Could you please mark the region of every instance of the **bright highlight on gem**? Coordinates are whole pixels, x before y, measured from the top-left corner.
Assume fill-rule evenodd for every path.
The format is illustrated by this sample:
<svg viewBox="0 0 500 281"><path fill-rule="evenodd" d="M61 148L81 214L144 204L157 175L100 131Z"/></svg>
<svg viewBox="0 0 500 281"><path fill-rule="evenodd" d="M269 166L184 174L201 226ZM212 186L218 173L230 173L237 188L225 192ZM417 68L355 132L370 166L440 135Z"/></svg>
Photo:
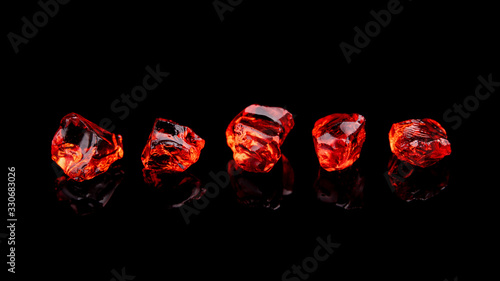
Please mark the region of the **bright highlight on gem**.
<svg viewBox="0 0 500 281"><path fill-rule="evenodd" d="M270 171L276 163L281 157L281 147L286 137L295 124L291 113L284 109L279 107L270 107L253 104L247 107L234 118L229 125L226 131L227 144L233 150L233 157L237 165L244 170L251 172L265 173Z"/></svg>
<svg viewBox="0 0 500 281"><path fill-rule="evenodd" d="M184 171L193 164L197 162L199 158L201 150L204 148L205 142L202 138L195 134L193 130L188 127L177 124L173 121L161 118L157 118L154 124L153 128L142 154L141 159L143 164L146 169L159 170L163 172L180 172Z"/></svg>
<svg viewBox="0 0 500 281"><path fill-rule="evenodd" d="M66 175L71 179L79 182L91 179L100 174L106 172L112 163L123 157L123 152L122 137L109 132L79 115L75 113L70 113L63 117L60 123L60 127L53 138L51 146L51 157L63 170Z"/></svg>
<svg viewBox="0 0 500 281"><path fill-rule="evenodd" d="M313 140L317 156L321 167L327 171L331 171L342 170L350 166L359 158L362 147L366 137L365 128L365 118L359 114L347 114L335 113L317 120L312 131Z"/></svg>
<svg viewBox="0 0 500 281"><path fill-rule="evenodd" d="M445 130L439 123L434 120L426 118L427 119L412 119L393 124L389 133L389 138L391 150L400 160L408 162L413 165L425 168L432 165L451 153L451 145L447 139L447 135Z"/></svg>

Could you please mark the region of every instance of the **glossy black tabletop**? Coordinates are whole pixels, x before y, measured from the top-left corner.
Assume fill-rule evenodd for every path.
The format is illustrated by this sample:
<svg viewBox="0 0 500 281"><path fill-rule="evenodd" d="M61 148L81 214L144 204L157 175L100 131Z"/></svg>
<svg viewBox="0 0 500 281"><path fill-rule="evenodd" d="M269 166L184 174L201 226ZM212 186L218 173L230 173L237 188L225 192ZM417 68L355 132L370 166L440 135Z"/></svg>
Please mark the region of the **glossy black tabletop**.
<svg viewBox="0 0 500 281"><path fill-rule="evenodd" d="M496 149L493 134L500 79L493 8L479 5L425 3L420 1L370 1L366 3L270 2L216 0L197 3L120 3L114 4L50 1L51 5L32 2L9 8L5 43L7 47L4 100L4 153L7 167L15 167L15 275L7 271L11 265L3 263L8 280L22 280L33 275L59 280L479 280L489 267L485 255L493 242L495 167L489 164ZM122 137L124 154L108 171L82 186L67 180L51 159L51 142L63 115L74 112ZM268 174L254 174L237 169L224 132L234 116L251 104L283 107L293 114L295 125L280 148L283 156ZM165 118L189 127L206 142L198 161L181 174L156 175L143 170L141 155L156 118ZM316 120L332 113L358 113L366 117L366 138L358 160L343 172L327 172L319 166L311 133ZM433 118L446 129L452 152L434 167L409 171L391 153L388 136L392 123L414 118ZM9 262L9 227L0 231L2 258Z"/></svg>

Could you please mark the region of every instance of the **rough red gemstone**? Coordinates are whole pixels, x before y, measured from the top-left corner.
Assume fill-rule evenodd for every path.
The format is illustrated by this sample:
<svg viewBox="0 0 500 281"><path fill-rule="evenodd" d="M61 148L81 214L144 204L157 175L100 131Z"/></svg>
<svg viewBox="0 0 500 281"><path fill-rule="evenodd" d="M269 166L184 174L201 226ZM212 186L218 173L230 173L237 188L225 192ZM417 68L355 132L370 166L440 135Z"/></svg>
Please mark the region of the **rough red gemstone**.
<svg viewBox="0 0 500 281"><path fill-rule="evenodd" d="M70 179L81 182L81 181L91 179L100 174L106 172L111 164L117 160L123 157L123 152L122 137L109 132L75 113L70 113L62 118L59 128L52 140L51 149L52 160L56 162Z"/></svg>
<svg viewBox="0 0 500 281"><path fill-rule="evenodd" d="M434 120L426 118L427 119L412 119L393 124L389 133L389 138L391 150L400 160L408 162L413 165L421 167L427 167L432 165L451 153L451 147L445 130L439 123Z"/></svg>
<svg viewBox="0 0 500 281"><path fill-rule="evenodd" d="M342 170L350 166L359 158L362 146L366 137L365 128L365 118L359 114L343 114L335 113L317 120L312 131L313 139L317 156L320 164L322 168L328 171Z"/></svg>
<svg viewBox="0 0 500 281"><path fill-rule="evenodd" d="M188 127L180 125L170 120L161 118L157 118L154 124L153 128L146 145L142 153L141 159L143 164L146 169L161 170L165 172L180 172L184 171L193 164L199 160L200 153L206 143L202 138L195 134L193 130Z"/></svg>
<svg viewBox="0 0 500 281"><path fill-rule="evenodd" d="M233 157L237 165L246 171L264 173L269 172L281 156L281 152L280 148L288 134L295 124L291 113L284 109L279 107L269 107L254 104L247 107L234 118L227 128L226 133L227 143L233 152Z"/></svg>

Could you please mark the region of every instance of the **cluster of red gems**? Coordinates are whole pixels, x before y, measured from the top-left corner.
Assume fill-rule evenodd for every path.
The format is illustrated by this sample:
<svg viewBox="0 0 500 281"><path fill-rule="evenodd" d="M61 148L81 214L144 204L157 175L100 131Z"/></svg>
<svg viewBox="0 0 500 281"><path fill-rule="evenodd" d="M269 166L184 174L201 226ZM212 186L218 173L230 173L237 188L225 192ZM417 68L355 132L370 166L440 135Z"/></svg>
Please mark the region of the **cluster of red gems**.
<svg viewBox="0 0 500 281"><path fill-rule="evenodd" d="M235 163L243 170L256 173L268 173L281 157L281 148L287 136L294 126L293 115L285 109L278 107L271 107L253 104L249 106L235 116L226 129L227 144L232 150ZM69 178L79 182L90 179L107 171L113 162L123 157L122 137L107 131L76 113L71 113L63 117L51 145L52 159L60 166ZM351 166L360 156L366 137L364 116L357 114L345 114L335 113L317 120L312 131L313 142L320 166L327 171L339 171ZM157 118L142 154L141 159L146 170L171 173L184 171L198 160L206 142L190 128L167 119ZM451 153L451 148L445 131L439 123L431 119L413 119L393 124L389 133L390 150L401 160L420 167L426 167L432 165Z"/></svg>

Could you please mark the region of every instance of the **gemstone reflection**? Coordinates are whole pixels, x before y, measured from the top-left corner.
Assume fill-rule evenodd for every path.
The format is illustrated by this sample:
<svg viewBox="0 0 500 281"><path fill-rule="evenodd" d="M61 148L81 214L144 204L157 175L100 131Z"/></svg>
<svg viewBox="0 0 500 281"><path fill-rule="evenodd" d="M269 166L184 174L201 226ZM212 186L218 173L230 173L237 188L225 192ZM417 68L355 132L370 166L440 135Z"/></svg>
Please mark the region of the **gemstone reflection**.
<svg viewBox="0 0 500 281"><path fill-rule="evenodd" d="M242 169L246 171L258 173L265 173L269 172L281 157L281 146L290 131L294 126L294 122L292 114L283 108L277 107L270 107L253 104L247 107L241 112L231 121L226 130L226 138L228 146L233 150L233 158L238 166Z"/></svg>
<svg viewBox="0 0 500 281"><path fill-rule="evenodd" d="M414 166L407 162L399 160L397 156L393 154L388 164L387 178L392 187L395 194L404 201L409 202L416 200L426 200L435 196L441 192L448 185L449 179L449 170L447 161L440 161L429 167L425 168Z"/></svg>
<svg viewBox="0 0 500 281"><path fill-rule="evenodd" d="M283 155L281 155L281 161L277 162L272 171L268 173L256 173L248 172L239 167L233 159L228 162L228 173L230 177L230 183L236 195L238 204L248 207L257 207L275 210L279 208L283 197L292 194L294 182L294 171L288 159Z"/></svg>
<svg viewBox="0 0 500 281"><path fill-rule="evenodd" d="M320 201L327 203L332 203L339 207L349 210L352 209L362 208L364 204L364 193L365 179L360 173L357 167L351 166L343 170L330 172L328 172L320 167L318 170L318 175L314 185L317 197Z"/></svg>
<svg viewBox="0 0 500 281"><path fill-rule="evenodd" d="M143 168L143 174L144 180L149 186L154 187L155 199L160 201L159 204L165 205L169 208L178 208L190 201L200 199L205 194L206 189L201 187L201 181L195 176L187 172L171 173Z"/></svg>

